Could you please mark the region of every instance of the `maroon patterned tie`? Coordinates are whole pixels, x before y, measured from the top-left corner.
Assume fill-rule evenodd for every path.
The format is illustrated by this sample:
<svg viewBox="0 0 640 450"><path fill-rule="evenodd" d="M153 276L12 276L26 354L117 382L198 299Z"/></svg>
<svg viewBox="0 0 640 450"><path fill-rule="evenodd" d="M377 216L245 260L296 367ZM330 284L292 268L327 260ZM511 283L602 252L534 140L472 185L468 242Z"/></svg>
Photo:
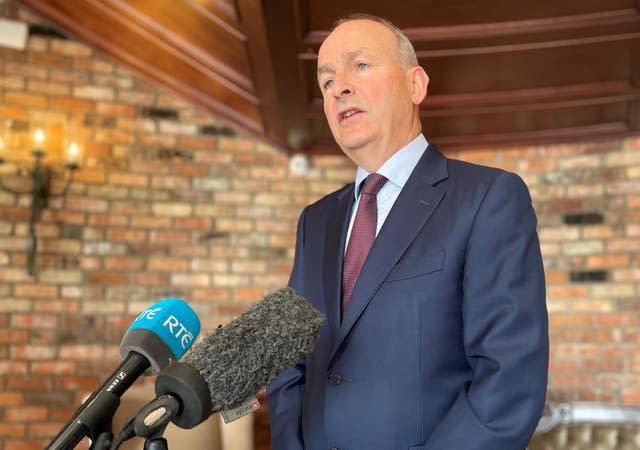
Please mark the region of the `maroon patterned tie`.
<svg viewBox="0 0 640 450"><path fill-rule="evenodd" d="M343 264L342 295L342 316L344 316L349 304L350 298L362 267L375 238L377 223L377 194L388 179L378 173L372 173L365 179L358 206Z"/></svg>

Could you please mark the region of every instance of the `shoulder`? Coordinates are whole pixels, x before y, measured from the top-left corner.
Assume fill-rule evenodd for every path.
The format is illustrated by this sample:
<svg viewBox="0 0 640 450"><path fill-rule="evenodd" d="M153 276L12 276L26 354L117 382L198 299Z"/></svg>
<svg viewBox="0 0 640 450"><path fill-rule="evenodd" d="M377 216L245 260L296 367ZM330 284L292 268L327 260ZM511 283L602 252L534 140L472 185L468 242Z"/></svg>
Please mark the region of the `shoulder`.
<svg viewBox="0 0 640 450"><path fill-rule="evenodd" d="M462 181L469 184L480 183L492 183L495 179L504 174L509 173L501 169L454 159L447 158L449 172L449 176L457 181Z"/></svg>
<svg viewBox="0 0 640 450"><path fill-rule="evenodd" d="M440 189L452 200L460 205L465 204L471 211L480 205L487 196L509 197L514 196L528 202L529 193L525 182L517 174L498 168L468 162L446 157L435 149L436 156L432 160L439 160L439 164L446 165L446 176L433 186Z"/></svg>
<svg viewBox="0 0 640 450"><path fill-rule="evenodd" d="M447 162L449 181L456 185L463 186L473 189L484 188L489 189L490 187L511 186L527 187L520 176L515 173L506 171L500 168L472 163L443 156Z"/></svg>
<svg viewBox="0 0 640 450"><path fill-rule="evenodd" d="M354 183L350 183L337 190L326 195L305 207L304 212L307 213L318 213L326 211L328 208L333 206L336 202L343 201L349 201L351 196L353 196Z"/></svg>

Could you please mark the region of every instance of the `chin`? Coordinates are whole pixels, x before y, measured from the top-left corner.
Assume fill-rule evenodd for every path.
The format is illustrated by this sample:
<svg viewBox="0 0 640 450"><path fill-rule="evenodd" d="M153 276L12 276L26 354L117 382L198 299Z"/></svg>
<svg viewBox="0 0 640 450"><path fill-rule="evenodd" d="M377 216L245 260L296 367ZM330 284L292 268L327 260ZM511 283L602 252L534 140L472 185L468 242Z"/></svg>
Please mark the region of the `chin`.
<svg viewBox="0 0 640 450"><path fill-rule="evenodd" d="M344 136L346 135L341 136L341 139L336 139L340 147L345 151L349 151L354 152L358 150L368 146L373 140L369 134L364 134L360 133L356 134L355 133Z"/></svg>

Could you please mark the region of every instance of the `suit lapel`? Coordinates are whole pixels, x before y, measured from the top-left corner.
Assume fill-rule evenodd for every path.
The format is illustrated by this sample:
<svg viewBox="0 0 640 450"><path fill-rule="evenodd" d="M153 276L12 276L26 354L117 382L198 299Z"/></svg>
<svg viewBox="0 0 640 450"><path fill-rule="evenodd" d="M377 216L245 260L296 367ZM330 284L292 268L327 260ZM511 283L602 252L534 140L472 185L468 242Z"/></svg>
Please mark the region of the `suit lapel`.
<svg viewBox="0 0 640 450"><path fill-rule="evenodd" d="M324 281L328 320L331 330L331 336L336 337L340 325L341 295L341 284L345 237L350 219L350 212L354 202L354 185L340 192L332 206L327 211L327 218L324 266Z"/></svg>
<svg viewBox="0 0 640 450"><path fill-rule="evenodd" d="M444 196L444 192L432 185L448 177L445 159L434 146L430 145L427 149L401 191L375 241L365 262L353 291L348 309L339 328L333 351L332 358L389 273L422 229ZM337 298L340 299L339 292Z"/></svg>

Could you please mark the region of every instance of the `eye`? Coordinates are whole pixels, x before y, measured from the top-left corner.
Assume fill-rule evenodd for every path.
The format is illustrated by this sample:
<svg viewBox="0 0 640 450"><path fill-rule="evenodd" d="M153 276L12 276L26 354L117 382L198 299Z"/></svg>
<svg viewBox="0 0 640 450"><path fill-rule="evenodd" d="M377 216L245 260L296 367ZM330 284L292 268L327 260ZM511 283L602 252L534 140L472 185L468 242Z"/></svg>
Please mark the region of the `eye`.
<svg viewBox="0 0 640 450"><path fill-rule="evenodd" d="M333 84L333 80L329 79L324 82L323 85L322 85L325 90L331 88L332 84Z"/></svg>
<svg viewBox="0 0 640 450"><path fill-rule="evenodd" d="M358 70L362 70L366 69L369 65L366 63L360 62L356 64Z"/></svg>

